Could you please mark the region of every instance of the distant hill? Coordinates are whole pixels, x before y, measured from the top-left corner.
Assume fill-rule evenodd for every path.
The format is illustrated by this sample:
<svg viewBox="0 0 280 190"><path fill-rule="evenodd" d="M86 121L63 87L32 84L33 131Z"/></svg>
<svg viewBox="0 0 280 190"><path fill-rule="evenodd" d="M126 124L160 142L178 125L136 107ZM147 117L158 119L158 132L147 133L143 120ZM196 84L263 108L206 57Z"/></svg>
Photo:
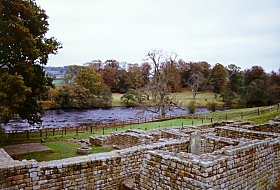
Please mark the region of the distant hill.
<svg viewBox="0 0 280 190"><path fill-rule="evenodd" d="M64 75L67 69L67 66L63 66L65 67L44 67L46 74L53 79L53 84L58 85L64 83Z"/></svg>

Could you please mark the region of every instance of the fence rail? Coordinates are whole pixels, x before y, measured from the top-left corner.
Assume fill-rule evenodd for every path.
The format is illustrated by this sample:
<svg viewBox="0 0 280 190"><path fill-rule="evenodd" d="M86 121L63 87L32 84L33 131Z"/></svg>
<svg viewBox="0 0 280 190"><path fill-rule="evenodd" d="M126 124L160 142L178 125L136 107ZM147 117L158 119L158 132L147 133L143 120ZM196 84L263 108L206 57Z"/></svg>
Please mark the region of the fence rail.
<svg viewBox="0 0 280 190"><path fill-rule="evenodd" d="M93 133L98 130L103 130L103 135L105 130L112 128L118 129L118 128L122 127L122 128L128 125L137 124L141 124L151 122L155 122L164 121L158 116L156 117L131 119L126 121L116 122L104 124L84 124L80 126L72 126L57 128L43 128L39 129L21 130L9 130L5 131L8 136L8 139L28 139L34 136L39 136L43 138L47 138L50 136L54 136L59 134L63 137L65 135L69 132L76 132L77 135L83 132L89 132ZM198 120L202 123L218 121L225 120L229 120L235 118L240 118L241 120L246 116L261 115L275 110L279 111L280 103L279 104L266 107L262 107L249 111L242 112L238 112L222 115L216 116L206 115L205 113L201 114L176 115L167 115L165 120L178 119L192 119L192 125L194 122L194 120Z"/></svg>

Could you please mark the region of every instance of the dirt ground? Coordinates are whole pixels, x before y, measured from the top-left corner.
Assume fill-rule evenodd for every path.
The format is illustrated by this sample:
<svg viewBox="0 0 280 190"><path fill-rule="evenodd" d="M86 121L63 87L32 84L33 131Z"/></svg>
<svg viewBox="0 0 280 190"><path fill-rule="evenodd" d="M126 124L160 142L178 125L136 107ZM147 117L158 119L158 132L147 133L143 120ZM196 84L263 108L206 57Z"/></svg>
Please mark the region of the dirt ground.
<svg viewBox="0 0 280 190"><path fill-rule="evenodd" d="M26 144L10 145L3 147L6 152L10 155L13 155L27 153L40 151L51 150L51 149L39 143L28 143Z"/></svg>

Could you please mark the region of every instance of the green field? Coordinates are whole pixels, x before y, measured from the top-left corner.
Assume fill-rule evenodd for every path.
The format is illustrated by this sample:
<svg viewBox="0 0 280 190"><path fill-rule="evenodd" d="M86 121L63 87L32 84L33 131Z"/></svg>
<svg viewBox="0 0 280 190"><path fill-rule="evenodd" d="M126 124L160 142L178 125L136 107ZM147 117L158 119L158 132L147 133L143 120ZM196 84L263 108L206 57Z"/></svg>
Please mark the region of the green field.
<svg viewBox="0 0 280 190"><path fill-rule="evenodd" d="M202 92L198 94L197 95L195 100L196 104L196 107L208 107L208 103L213 101L216 102L218 107L222 107L223 105L223 103L219 96L220 95L212 92ZM175 96L178 101L182 103L182 105L187 106L190 101L193 101L192 93L191 90L185 89L180 92L174 93L172 93L172 96ZM123 94L117 93L113 93L112 96L113 100L112 101L112 105L113 107L120 106L125 106L125 105L121 100L121 98Z"/></svg>
<svg viewBox="0 0 280 190"><path fill-rule="evenodd" d="M42 145L49 147L51 150L36 152L23 154L11 156L15 159L19 160L26 159L26 160L35 159L38 161L46 161L62 159L71 157L80 156L77 152L77 148L79 148L79 145L75 143L69 141L63 140L58 140L60 141L48 142L47 142ZM104 152L108 152L113 150L113 148L91 146L92 150L91 150L90 154L94 154Z"/></svg>
<svg viewBox="0 0 280 190"><path fill-rule="evenodd" d="M117 93L112 93L112 99L113 97L112 102L112 106L115 107L125 106L125 105L121 100L121 96L122 98L123 94Z"/></svg>

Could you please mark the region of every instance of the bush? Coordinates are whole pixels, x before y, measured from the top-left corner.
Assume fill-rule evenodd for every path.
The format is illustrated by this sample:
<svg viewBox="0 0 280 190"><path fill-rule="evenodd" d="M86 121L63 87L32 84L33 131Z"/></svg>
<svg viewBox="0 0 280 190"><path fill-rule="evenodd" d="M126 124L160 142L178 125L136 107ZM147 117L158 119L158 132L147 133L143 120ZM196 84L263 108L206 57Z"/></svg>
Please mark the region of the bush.
<svg viewBox="0 0 280 190"><path fill-rule="evenodd" d="M239 108L246 108L247 106L247 102L244 98L238 97L234 99L232 103L232 108L236 108L234 109Z"/></svg>
<svg viewBox="0 0 280 190"><path fill-rule="evenodd" d="M6 134L4 129L0 126L0 143L5 141L6 139L7 141L7 134Z"/></svg>
<svg viewBox="0 0 280 190"><path fill-rule="evenodd" d="M208 105L209 110L211 110L211 112L215 112L215 111L217 107L217 103L213 101L211 102L209 102Z"/></svg>
<svg viewBox="0 0 280 190"><path fill-rule="evenodd" d="M125 103L128 106L137 106L137 105L142 103L144 99L144 96L138 91L133 89L129 89L121 98L121 101Z"/></svg>
<svg viewBox="0 0 280 190"><path fill-rule="evenodd" d="M188 106L189 112L190 114L194 114L195 113L195 109L196 105L195 107L196 103L195 101L190 101L192 102L189 102Z"/></svg>

